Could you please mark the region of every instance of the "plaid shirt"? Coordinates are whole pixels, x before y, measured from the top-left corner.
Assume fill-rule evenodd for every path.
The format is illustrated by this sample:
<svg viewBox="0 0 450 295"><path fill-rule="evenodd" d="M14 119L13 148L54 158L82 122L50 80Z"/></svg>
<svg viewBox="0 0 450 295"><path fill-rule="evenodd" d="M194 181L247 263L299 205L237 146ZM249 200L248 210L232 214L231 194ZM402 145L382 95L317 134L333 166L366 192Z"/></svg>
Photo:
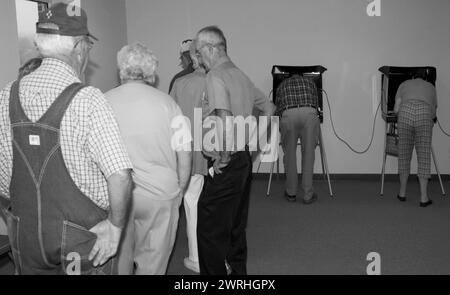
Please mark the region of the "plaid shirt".
<svg viewBox="0 0 450 295"><path fill-rule="evenodd" d="M70 174L77 187L98 206L103 209L109 209L109 199L106 179L113 174L121 170L133 168L119 133L119 128L114 117L112 110L101 91L92 87L86 87L79 92L71 103L64 116L61 127L61 147L64 160ZM80 82L74 70L67 64L58 60L49 58L44 60L40 68L33 73L23 78L20 84L20 100L25 113L31 121L36 122L45 112L66 87L76 82ZM9 198L9 185L11 180L13 155L9 111L9 103L11 83L0 92L0 193Z"/></svg>
<svg viewBox="0 0 450 295"><path fill-rule="evenodd" d="M314 82L310 79L299 76L293 76L283 81L278 88L276 94L276 100L277 106L276 115L282 115L282 112L287 108L298 105L310 105L318 108L318 94L316 86Z"/></svg>

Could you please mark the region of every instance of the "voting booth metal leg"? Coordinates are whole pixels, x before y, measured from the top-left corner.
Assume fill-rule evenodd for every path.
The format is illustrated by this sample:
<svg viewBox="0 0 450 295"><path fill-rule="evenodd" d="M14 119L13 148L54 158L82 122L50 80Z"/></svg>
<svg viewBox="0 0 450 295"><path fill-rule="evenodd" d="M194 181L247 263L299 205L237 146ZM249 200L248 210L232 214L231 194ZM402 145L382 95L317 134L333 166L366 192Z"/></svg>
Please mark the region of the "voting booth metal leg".
<svg viewBox="0 0 450 295"><path fill-rule="evenodd" d="M431 147L432 155L435 167L437 173L441 188L442 194L443 196L447 196L446 195L443 184L441 177L441 176L437 163L434 150L433 147Z"/></svg>
<svg viewBox="0 0 450 295"><path fill-rule="evenodd" d="M331 183L328 168L327 159L325 149L323 143L323 138L320 126L319 128L319 144L321 156L322 166L324 174L326 174L326 178L327 178L330 195L330 197L334 197L331 185Z"/></svg>
<svg viewBox="0 0 450 295"><path fill-rule="evenodd" d="M278 158L276 162L277 166L277 179L279 182L280 176L280 163ZM279 153L278 154L279 156Z"/></svg>
<svg viewBox="0 0 450 295"><path fill-rule="evenodd" d="M273 175L274 165L275 167L275 162L272 162L270 174L269 179L267 190L266 196L269 197L270 195L271 184ZM275 161L278 163L278 160Z"/></svg>
<svg viewBox="0 0 450 295"><path fill-rule="evenodd" d="M389 130L389 125L390 124L386 123L385 137L384 148L383 160L381 176L381 189L380 196L383 197L384 193L384 185L385 167L387 158L387 154L386 150L387 146L387 134Z"/></svg>

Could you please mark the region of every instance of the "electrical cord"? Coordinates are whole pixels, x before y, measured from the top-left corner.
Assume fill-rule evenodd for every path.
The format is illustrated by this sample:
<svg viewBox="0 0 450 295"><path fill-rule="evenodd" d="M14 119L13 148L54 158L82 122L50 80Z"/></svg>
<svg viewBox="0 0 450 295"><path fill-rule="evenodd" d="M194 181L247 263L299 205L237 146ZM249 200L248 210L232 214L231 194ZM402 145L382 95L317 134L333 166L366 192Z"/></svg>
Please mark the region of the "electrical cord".
<svg viewBox="0 0 450 295"><path fill-rule="evenodd" d="M322 92L325 94L327 102L328 107L330 111L330 119L333 131L336 137L342 142L352 151L357 154L364 154L368 152L373 143L375 133L376 123L377 116L381 106L381 101L379 104L373 121L373 125L372 134L370 142L368 146L365 150L361 151L358 151L352 147L351 146L351 145L339 136L336 131L333 120L331 107L330 104L328 95L326 91L322 89Z"/></svg>
<svg viewBox="0 0 450 295"><path fill-rule="evenodd" d="M441 124L439 120L437 120L438 125L443 134L444 134L448 137L450 137L450 134L449 134L446 132L444 130L441 125Z"/></svg>

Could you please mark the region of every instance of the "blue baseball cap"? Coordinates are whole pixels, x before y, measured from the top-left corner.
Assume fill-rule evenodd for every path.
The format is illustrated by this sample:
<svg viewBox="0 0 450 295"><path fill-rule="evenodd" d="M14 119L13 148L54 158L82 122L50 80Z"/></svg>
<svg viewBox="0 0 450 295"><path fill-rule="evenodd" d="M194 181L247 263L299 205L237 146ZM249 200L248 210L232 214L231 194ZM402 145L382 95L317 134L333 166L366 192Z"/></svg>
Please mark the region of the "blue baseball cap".
<svg viewBox="0 0 450 295"><path fill-rule="evenodd" d="M76 7L72 4L68 4L60 2L53 5L47 9L39 13L39 19L36 25L36 32L38 33L62 35L63 36L88 36L98 41L98 39L89 32L87 24L87 14L82 8ZM51 28L50 28L44 24L52 24Z"/></svg>

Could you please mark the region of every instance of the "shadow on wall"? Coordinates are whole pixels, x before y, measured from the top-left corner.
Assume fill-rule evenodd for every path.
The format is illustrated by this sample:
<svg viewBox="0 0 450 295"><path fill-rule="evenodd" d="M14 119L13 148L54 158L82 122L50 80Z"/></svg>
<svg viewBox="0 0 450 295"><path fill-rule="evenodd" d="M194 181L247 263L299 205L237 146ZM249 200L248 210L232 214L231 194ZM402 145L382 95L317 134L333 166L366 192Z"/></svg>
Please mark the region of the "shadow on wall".
<svg viewBox="0 0 450 295"><path fill-rule="evenodd" d="M82 79L85 84L88 85L92 85L91 80L92 82L92 78L95 72L96 71L100 68L99 64L96 63L91 60L90 58L88 64L84 73L84 79Z"/></svg>
<svg viewBox="0 0 450 295"><path fill-rule="evenodd" d="M22 65L26 62L31 59L39 56L39 53L35 45L34 41L34 37L30 36L25 36L27 37L21 37L19 40L19 47L20 61L20 65Z"/></svg>

